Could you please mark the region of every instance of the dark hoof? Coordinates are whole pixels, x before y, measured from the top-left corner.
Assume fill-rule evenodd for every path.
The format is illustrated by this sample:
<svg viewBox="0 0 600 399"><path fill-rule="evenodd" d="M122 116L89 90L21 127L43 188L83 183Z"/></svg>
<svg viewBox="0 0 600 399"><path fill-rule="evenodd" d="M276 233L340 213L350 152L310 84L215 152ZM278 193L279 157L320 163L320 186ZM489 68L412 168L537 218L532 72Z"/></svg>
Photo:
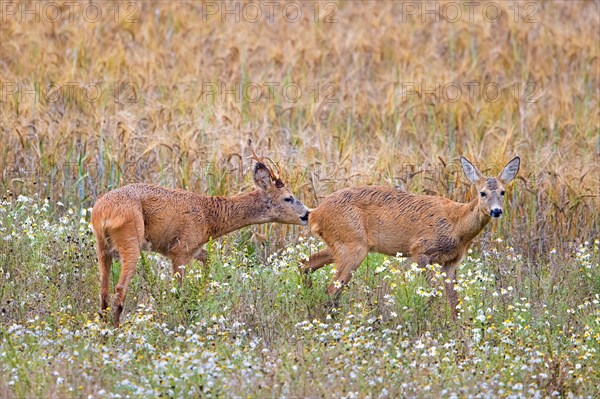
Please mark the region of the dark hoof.
<svg viewBox="0 0 600 399"><path fill-rule="evenodd" d="M115 329L119 327L120 319L121 314L123 310L123 305L115 305L114 308L113 317Z"/></svg>
<svg viewBox="0 0 600 399"><path fill-rule="evenodd" d="M312 284L313 285L311 276L307 273L301 271L301 277L302 285L307 288L312 288Z"/></svg>

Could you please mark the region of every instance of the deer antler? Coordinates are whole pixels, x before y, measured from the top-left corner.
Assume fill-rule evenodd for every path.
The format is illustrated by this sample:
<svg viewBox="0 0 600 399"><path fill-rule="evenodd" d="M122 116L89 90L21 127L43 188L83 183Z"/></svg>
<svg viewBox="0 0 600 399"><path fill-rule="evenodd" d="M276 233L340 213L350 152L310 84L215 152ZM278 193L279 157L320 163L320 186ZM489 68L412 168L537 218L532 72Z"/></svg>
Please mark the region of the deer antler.
<svg viewBox="0 0 600 399"><path fill-rule="evenodd" d="M252 153L252 155L247 158L250 159L255 160L255 161L266 165L264 160L264 156L259 156L255 153L254 149L251 149Z"/></svg>
<svg viewBox="0 0 600 399"><path fill-rule="evenodd" d="M251 159L265 166L269 172L271 178L275 184L277 188L281 188L284 187L284 184L280 178L278 173L276 173L266 164L265 159L267 159L272 163L274 163L270 158L262 156L258 156L255 152L253 148L251 148L252 153L253 154L247 158ZM249 143L251 146L251 142L249 139Z"/></svg>

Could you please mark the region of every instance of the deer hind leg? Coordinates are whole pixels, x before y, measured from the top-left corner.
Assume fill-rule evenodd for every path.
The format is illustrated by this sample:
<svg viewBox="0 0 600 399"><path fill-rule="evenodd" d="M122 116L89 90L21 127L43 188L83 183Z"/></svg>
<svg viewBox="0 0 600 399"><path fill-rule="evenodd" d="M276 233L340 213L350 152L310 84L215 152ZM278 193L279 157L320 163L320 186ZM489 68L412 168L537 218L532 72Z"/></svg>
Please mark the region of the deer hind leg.
<svg viewBox="0 0 600 399"><path fill-rule="evenodd" d="M108 307L108 300L110 288L110 275L112 263L112 256L104 240L104 237L100 237L96 234L96 239L97 243L96 248L99 269L100 281L100 317L104 316L105 312Z"/></svg>
<svg viewBox="0 0 600 399"><path fill-rule="evenodd" d="M366 257L368 253L368 248L366 244L358 242L357 243L343 244L335 248L335 260L336 272L332 283L328 287L326 292L330 295L335 295L349 282L353 273L360 265Z"/></svg>
<svg viewBox="0 0 600 399"><path fill-rule="evenodd" d="M142 213L134 212L133 217L117 229L111 231L110 236L118 252L121 259L121 270L119 280L115 290L115 294L113 298L113 314L115 327L119 326L120 317L123 310L125 300L128 287L136 270L143 242L144 242L143 219Z"/></svg>
<svg viewBox="0 0 600 399"><path fill-rule="evenodd" d="M115 289L115 293L113 299L113 311L115 327L119 327L120 316L123 310L124 303L128 287L133 276L136 270L141 250L140 249L140 245L131 239L129 242L118 245L118 250L121 260L121 271L118 283Z"/></svg>

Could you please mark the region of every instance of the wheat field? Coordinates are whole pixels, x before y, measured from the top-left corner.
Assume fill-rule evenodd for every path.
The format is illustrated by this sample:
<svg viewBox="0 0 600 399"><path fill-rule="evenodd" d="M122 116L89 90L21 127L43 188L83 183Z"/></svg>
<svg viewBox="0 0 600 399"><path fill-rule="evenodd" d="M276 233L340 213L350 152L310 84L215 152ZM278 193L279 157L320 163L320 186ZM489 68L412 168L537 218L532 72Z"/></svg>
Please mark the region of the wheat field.
<svg viewBox="0 0 600 399"><path fill-rule="evenodd" d="M509 2L403 1L226 2L222 1L14 2L0 1L0 37L0 397L595 397L600 394L600 274L599 265L600 125L600 3L596 1ZM496 174L515 154L522 158L520 174L508 190L504 217L486 227L459 268L460 317L452 322L442 291L407 260L370 254L335 308L331 308L323 291L333 270L328 267L314 274L312 290L301 285L298 262L323 245L308 229L274 224L249 227L209 244L209 272L193 265L181 287L171 278L166 260L149 252L142 257L125 306L123 326L117 330L97 318L99 285L93 237L89 225L90 209L100 194L131 182L146 182L213 195L229 195L251 190L251 149L265 155L294 193L311 209L336 189L357 185L382 184L465 202L477 195L462 174L459 158L465 156L485 173Z"/></svg>

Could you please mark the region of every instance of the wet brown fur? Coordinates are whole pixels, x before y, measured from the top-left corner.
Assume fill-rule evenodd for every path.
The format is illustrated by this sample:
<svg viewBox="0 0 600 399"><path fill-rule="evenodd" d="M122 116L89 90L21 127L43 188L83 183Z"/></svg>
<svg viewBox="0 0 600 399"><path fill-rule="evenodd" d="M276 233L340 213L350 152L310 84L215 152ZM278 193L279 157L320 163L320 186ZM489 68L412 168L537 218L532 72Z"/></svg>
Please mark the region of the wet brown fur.
<svg viewBox="0 0 600 399"><path fill-rule="evenodd" d="M331 295L336 294L350 279L352 274L371 251L394 256L399 253L412 258L421 267L436 263L441 265L446 275L446 292L453 316L457 315L457 297L454 287L457 266L474 238L479 234L489 221L492 206L502 210L503 185L512 180L518 171L519 161L518 156L508 164L498 178L484 178L478 170L464 159L463 168L470 179L486 196L479 195L470 203L458 203L442 197L418 195L383 186L373 186L346 188L329 195L309 216L309 222L312 232L320 236L329 247L309 257L302 267L302 273L314 271L330 263L335 263L336 271L334 279L326 291Z"/></svg>

